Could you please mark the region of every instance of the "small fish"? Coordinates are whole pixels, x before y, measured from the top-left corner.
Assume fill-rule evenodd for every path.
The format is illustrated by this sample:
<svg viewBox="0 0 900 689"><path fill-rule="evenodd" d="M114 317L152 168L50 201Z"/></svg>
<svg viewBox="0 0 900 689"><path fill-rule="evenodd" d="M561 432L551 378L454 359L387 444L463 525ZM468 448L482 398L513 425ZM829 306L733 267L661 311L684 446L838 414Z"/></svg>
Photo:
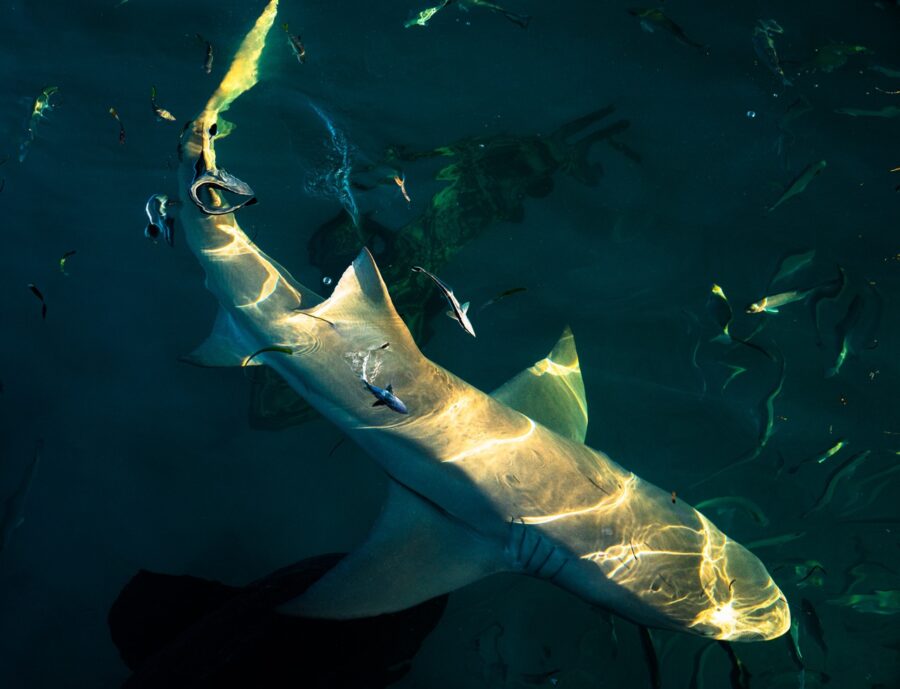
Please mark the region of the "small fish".
<svg viewBox="0 0 900 689"><path fill-rule="evenodd" d="M393 392L392 384L388 384L387 388L381 388L369 382L365 377L361 377L361 379L367 389L375 396L376 400L372 407L385 406L398 413L407 414L408 410L406 406Z"/></svg>
<svg viewBox="0 0 900 689"><path fill-rule="evenodd" d="M459 0L460 6L465 9L467 5L482 7L491 11L499 14L511 22L524 29L528 27L531 17L527 15L524 15L512 12L488 0Z"/></svg>
<svg viewBox="0 0 900 689"><path fill-rule="evenodd" d="M822 172L826 168L827 163L824 159L810 164L789 184L787 188L773 205L767 208L767 212L771 213L773 211L787 200L803 192L814 178Z"/></svg>
<svg viewBox="0 0 900 689"><path fill-rule="evenodd" d="M0 512L0 554L7 547L14 531L24 523L24 513L26 499L37 472L43 447L42 441L38 441L33 457L26 469L23 477L15 491L4 501L2 512Z"/></svg>
<svg viewBox="0 0 900 689"><path fill-rule="evenodd" d="M787 78L781 65L774 40L775 35L784 34L784 29L774 20L758 20L752 36L752 44L758 57L767 68L780 78L784 86L792 85L791 81Z"/></svg>
<svg viewBox="0 0 900 689"><path fill-rule="evenodd" d="M844 270L839 266L839 275L834 279L821 285L808 299L808 308L815 331L816 341L817 346L822 346L821 330L819 320L819 304L826 299L833 299L839 296L843 290L846 283L846 276Z"/></svg>
<svg viewBox="0 0 900 689"><path fill-rule="evenodd" d="M119 125L119 135L118 139L120 144L125 144L126 138L126 134L124 126L117 111L114 107L110 107L108 111L110 115L114 118Z"/></svg>
<svg viewBox="0 0 900 689"><path fill-rule="evenodd" d="M155 86L151 86L151 102L152 110L159 120L175 121L176 117L170 112L157 104L157 91Z"/></svg>
<svg viewBox="0 0 900 689"><path fill-rule="evenodd" d="M745 512L759 525L764 527L769 525L769 520L759 506L749 499L739 496L724 496L722 497L708 499L694 505L694 508L699 511L704 510L739 509Z"/></svg>
<svg viewBox="0 0 900 689"><path fill-rule="evenodd" d="M414 26L418 26L425 27L430 20L440 11L450 4L451 0L444 0L440 4L435 6L424 9L417 13L404 23L404 28L410 28Z"/></svg>
<svg viewBox="0 0 900 689"><path fill-rule="evenodd" d="M900 613L900 590L876 590L870 594L848 594L835 599L827 600L829 604L849 607L860 613L884 615L892 615Z"/></svg>
<svg viewBox="0 0 900 689"><path fill-rule="evenodd" d="M795 474L804 465L813 463L822 464L836 454L848 444L844 439L838 439L838 441L822 452L810 458L803 460L798 464L788 469L788 473Z"/></svg>
<svg viewBox="0 0 900 689"><path fill-rule="evenodd" d="M892 118L900 117L900 107L894 106L886 106L877 110L850 108L843 108L835 109L834 113L843 114L855 117L869 117Z"/></svg>
<svg viewBox="0 0 900 689"><path fill-rule="evenodd" d="M771 569L773 575L778 574L779 584L783 579L800 588L811 586L821 588L824 584L824 577L827 573L820 561L808 560L790 560L779 564Z"/></svg>
<svg viewBox="0 0 900 689"><path fill-rule="evenodd" d="M148 218L148 223L143 234L155 243L161 235L170 247L174 247L175 235L175 220L167 215L169 200L165 194L154 194L148 200L145 206L145 211Z"/></svg>
<svg viewBox="0 0 900 689"><path fill-rule="evenodd" d="M77 253L76 250L69 250L71 251L66 251L60 259L59 264L60 272L63 274L68 276L66 269L66 265L69 258Z"/></svg>
<svg viewBox="0 0 900 689"><path fill-rule="evenodd" d="M840 43L832 43L815 50L814 55L802 63L800 71L813 72L819 71L830 73L846 64L849 56L871 52L865 46Z"/></svg>
<svg viewBox="0 0 900 689"><path fill-rule="evenodd" d="M411 269L414 272L422 273L432 279L449 303L451 310L448 315L456 320L463 329L469 334L474 337L476 336L474 329L468 317L467 313L469 306L469 301L461 305L455 296L452 289L438 278L423 268L415 266Z"/></svg>
<svg viewBox="0 0 900 689"><path fill-rule="evenodd" d="M395 175L393 178L394 183L398 186L404 198L408 204L411 204L411 200L406 189L406 185L405 174L400 176Z"/></svg>
<svg viewBox="0 0 900 689"><path fill-rule="evenodd" d="M814 288L806 290L794 290L765 297L758 301L750 304L746 307L745 312L749 314L755 314L766 313L775 314L779 313L779 308L792 303L803 300L813 292Z"/></svg>
<svg viewBox="0 0 900 689"><path fill-rule="evenodd" d="M272 352L277 353L281 353L289 355L293 355L294 351L291 347L274 345L272 346L268 346L260 349L243 359L241 363L241 367L246 367L251 364L254 358L264 353Z"/></svg>
<svg viewBox="0 0 900 689"><path fill-rule="evenodd" d="M790 253L782 256L769 282L769 289L777 283L790 277L810 265L815 257L815 248L807 251L798 253Z"/></svg>
<svg viewBox="0 0 900 689"><path fill-rule="evenodd" d="M778 536L745 543L744 547L751 550L780 545L800 539L806 536L806 531L788 533Z"/></svg>
<svg viewBox="0 0 900 689"><path fill-rule="evenodd" d="M36 131L39 123L42 119L46 119L47 114L52 110L54 106L50 100L53 95L58 92L58 87L50 86L43 89L41 93L34 101L31 114L20 146L18 158L20 162L24 162L31 144L35 139Z"/></svg>
<svg viewBox="0 0 900 689"><path fill-rule="evenodd" d="M527 288L521 287L516 287L504 291L482 304L478 310L479 313L486 308L506 298L515 294L527 291Z"/></svg>
<svg viewBox="0 0 900 689"><path fill-rule="evenodd" d="M641 28L650 33L654 33L656 29L661 29L671 34L678 41L684 45L697 49L703 52L708 52L708 46L695 41L687 36L684 30L667 16L660 8L632 8L627 10L630 15L637 17L640 21Z"/></svg>
<svg viewBox="0 0 900 689"><path fill-rule="evenodd" d="M856 351L854 334L860 321L863 309L863 297L859 294L855 294L844 316L835 327L835 341L838 346L837 354L833 365L826 370L825 377L830 379L839 373L848 355L857 353Z"/></svg>
<svg viewBox="0 0 900 689"><path fill-rule="evenodd" d="M812 637L816 644L822 652L823 656L827 656L827 646L824 635L824 630L820 620L811 602L806 598L802 598L801 603L801 621L808 635Z"/></svg>
<svg viewBox="0 0 900 689"><path fill-rule="evenodd" d="M33 284L29 282L28 288L41 303L42 307L41 312L42 320L46 320L47 310L47 306L43 295L41 291Z"/></svg>
<svg viewBox="0 0 900 689"><path fill-rule="evenodd" d="M707 301L707 310L712 317L715 323L719 326L721 333L713 338L713 342L730 343L732 340L729 330L730 325L733 319L733 312L729 300L720 286L714 283L711 288Z"/></svg>
<svg viewBox="0 0 900 689"><path fill-rule="evenodd" d="M201 35L198 33L196 36L200 43L205 45L205 57L203 65L203 69L206 74L211 74L214 56L212 44Z"/></svg>
<svg viewBox="0 0 900 689"><path fill-rule="evenodd" d="M300 64L305 64L306 56L306 51L300 35L295 35L290 32L288 23L284 23L282 27L287 36L289 45L294 55Z"/></svg>
<svg viewBox="0 0 900 689"><path fill-rule="evenodd" d="M828 506L832 500L839 484L845 480L849 480L857 470L867 459L870 455L872 451L866 450L854 454L833 470L826 481L824 490L813 506L802 515L804 519Z"/></svg>

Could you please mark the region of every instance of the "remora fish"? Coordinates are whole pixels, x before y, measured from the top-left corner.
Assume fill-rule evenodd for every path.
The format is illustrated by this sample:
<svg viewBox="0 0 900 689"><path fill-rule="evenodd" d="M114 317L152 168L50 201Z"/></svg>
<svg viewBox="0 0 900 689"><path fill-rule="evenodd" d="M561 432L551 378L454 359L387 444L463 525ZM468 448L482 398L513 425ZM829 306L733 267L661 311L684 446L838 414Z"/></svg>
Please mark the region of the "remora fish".
<svg viewBox="0 0 900 689"><path fill-rule="evenodd" d="M756 302L748 305L744 312L751 314L768 313L777 314L780 308L789 304L806 300L812 296L820 300L823 292L827 294L831 292L836 284L834 280L829 280L828 282L808 288L792 290L764 297ZM843 284L842 275L837 279Z"/></svg>
<svg viewBox="0 0 900 689"><path fill-rule="evenodd" d="M787 78L781 65L774 41L774 36L785 33L783 29L775 20L758 20L752 35L752 44L757 55L765 66L780 78L784 86L793 85Z"/></svg>
<svg viewBox="0 0 900 689"><path fill-rule="evenodd" d="M691 39L679 25L673 21L663 12L661 8L633 8L626 10L629 14L640 19L640 27L649 33L653 33L657 29L661 29L671 34L677 40L684 45L697 49L703 52L709 51L707 46Z"/></svg>
<svg viewBox="0 0 900 689"><path fill-rule="evenodd" d="M42 442L38 441L34 454L17 488L3 503L3 509L0 513L0 554L6 548L14 531L24 523L24 516L25 502L39 465L42 451Z"/></svg>
<svg viewBox="0 0 900 689"><path fill-rule="evenodd" d="M432 279L448 302L451 308L447 315L454 318L467 333L475 337L476 335L467 314L470 303L467 302L461 305L455 296L453 290L437 277L423 268L417 266L413 266L412 271L424 274Z"/></svg>
<svg viewBox="0 0 900 689"><path fill-rule="evenodd" d="M222 307L213 336L195 352L195 362L238 366L244 355L272 342L290 342L298 356L272 358L267 364L383 467L390 486L386 505L366 542L299 597L279 609L284 612L318 618L348 619L398 611L498 572L517 572L544 579L641 624L729 640L767 640L784 634L791 624L788 603L757 557L718 530L708 519L681 500L672 505L668 494L584 445L586 404L573 340L568 332L549 356L507 383L491 397L425 358L397 313L371 254L364 248L325 301L298 282L250 241L233 214L211 216L186 203L181 221L187 243L206 273L205 283ZM199 157L215 165L214 141L207 134L221 112L257 82L257 63L276 14L277 0L271 0L241 45L223 82L189 128L179 175L182 193L187 195ZM375 350L390 341L391 355L382 361L379 374L403 391L410 415L386 415L360 398L359 379L346 365L345 352ZM302 313L329 318L333 328ZM530 417L516 410L530 404Z"/></svg>
<svg viewBox="0 0 900 689"><path fill-rule="evenodd" d="M174 247L174 241L175 225L174 218L168 217L167 210L169 200L167 196L163 194L154 194L147 201L145 207L145 212L148 218L148 223L144 231L145 237L156 242L161 235L170 247Z"/></svg>
<svg viewBox="0 0 900 689"><path fill-rule="evenodd" d="M203 65L203 69L206 74L211 74L214 57L213 45L200 34L195 35L200 43L205 45L205 57Z"/></svg>
<svg viewBox="0 0 900 689"><path fill-rule="evenodd" d="M368 391L371 392L376 399L372 407L385 406L396 412L403 414L408 414L408 409L404 403L394 394L392 384L388 384L387 388L381 388L371 383L364 377L361 379Z"/></svg>
<svg viewBox="0 0 900 689"><path fill-rule="evenodd" d="M284 23L282 27L288 38L288 44L290 47L292 52L300 64L305 64L306 56L306 51L300 35L291 34L288 23Z"/></svg>
<svg viewBox="0 0 900 689"><path fill-rule="evenodd" d="M768 213L773 211L787 200L803 192L814 178L823 171L828 164L824 159L810 164L793 180L775 203L766 209Z"/></svg>

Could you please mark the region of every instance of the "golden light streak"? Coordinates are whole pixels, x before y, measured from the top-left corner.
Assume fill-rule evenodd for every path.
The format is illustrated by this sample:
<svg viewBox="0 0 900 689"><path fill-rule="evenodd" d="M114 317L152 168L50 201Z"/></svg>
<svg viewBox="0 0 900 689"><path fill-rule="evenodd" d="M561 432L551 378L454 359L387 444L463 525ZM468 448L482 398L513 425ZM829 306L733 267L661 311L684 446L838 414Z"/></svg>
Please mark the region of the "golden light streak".
<svg viewBox="0 0 900 689"><path fill-rule="evenodd" d="M493 448L504 445L514 443L521 443L530 437L534 432L536 428L536 423L530 418L523 416L528 422L528 429L521 435L508 438L493 438L450 457L443 460L443 463L454 463L465 459L471 456L484 453Z"/></svg>
<svg viewBox="0 0 900 689"><path fill-rule="evenodd" d="M554 514L528 517L522 517L521 521L525 524L533 525L550 523L556 521L590 513L612 511L623 505L629 498L638 480L636 475L632 474L622 483L621 488L615 493L607 497L594 505L579 509L570 510Z"/></svg>

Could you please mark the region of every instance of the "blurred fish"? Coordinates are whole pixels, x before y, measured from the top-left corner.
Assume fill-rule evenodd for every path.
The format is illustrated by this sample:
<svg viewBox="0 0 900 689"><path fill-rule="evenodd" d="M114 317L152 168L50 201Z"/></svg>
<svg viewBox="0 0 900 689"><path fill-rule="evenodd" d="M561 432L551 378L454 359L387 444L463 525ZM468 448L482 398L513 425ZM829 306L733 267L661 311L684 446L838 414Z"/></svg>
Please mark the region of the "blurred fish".
<svg viewBox="0 0 900 689"><path fill-rule="evenodd" d="M844 316L835 328L835 341L838 346L837 354L833 365L827 369L825 375L827 379L839 373L848 355L856 353L855 348L856 339L854 335L859 324L863 309L863 300L861 294L855 294Z"/></svg>
<svg viewBox="0 0 900 689"><path fill-rule="evenodd" d="M842 481L850 479L856 471L865 461L871 453L868 449L857 453L851 456L831 473L826 481L824 490L821 495L813 506L802 515L804 519L828 506L831 502L838 486Z"/></svg>
<svg viewBox="0 0 900 689"><path fill-rule="evenodd" d="M895 463L856 482L851 487L851 494L850 499L846 501L841 510L841 516L846 516L864 509L874 503L883 490L891 484L891 478L900 471L900 463Z"/></svg>
<svg viewBox="0 0 900 689"><path fill-rule="evenodd" d="M732 644L725 641L718 641L719 646L726 652L731 664L731 670L729 675L730 685L732 689L749 689L751 674L748 669L738 657L734 649Z"/></svg>
<svg viewBox="0 0 900 689"><path fill-rule="evenodd" d="M729 364L724 362L720 362L732 371L723 383L721 387L721 391L724 392L728 385L738 376L746 372L747 368L737 365Z"/></svg>
<svg viewBox="0 0 900 689"><path fill-rule="evenodd" d="M871 52L865 46L840 43L831 43L815 50L814 55L801 63L801 71L814 73L819 71L830 73L846 64L849 56Z"/></svg>
<svg viewBox="0 0 900 689"><path fill-rule="evenodd" d="M169 200L165 194L153 194L145 204L145 212L148 218L148 223L144 232L145 236L155 243L161 235L170 247L174 247L174 240L175 226L174 219L167 215Z"/></svg>
<svg viewBox="0 0 900 689"><path fill-rule="evenodd" d="M470 6L478 7L482 7L500 15L512 23L524 29L528 27L531 17L510 11L488 0L455 0L461 9L467 10Z"/></svg>
<svg viewBox="0 0 900 689"><path fill-rule="evenodd" d="M892 118L900 117L900 107L896 106L886 106L877 110L853 108L843 108L835 109L834 112L856 117L869 117Z"/></svg>
<svg viewBox="0 0 900 689"><path fill-rule="evenodd" d="M412 271L424 274L430 278L436 285L448 302L451 308L447 315L455 319L463 330L474 337L476 336L474 329L468 317L469 302L460 304L452 289L433 274L418 266L413 266Z"/></svg>
<svg viewBox="0 0 900 689"><path fill-rule="evenodd" d="M650 678L650 686L654 689L660 689L662 685L659 662L654 644L648 628L642 625L638 625L638 630L642 648L647 665Z"/></svg>
<svg viewBox="0 0 900 689"><path fill-rule="evenodd" d="M159 121L165 120L170 121L175 121L176 119L172 113L158 105L157 100L157 91L155 86L151 86L151 106L154 113L157 117Z"/></svg>
<svg viewBox="0 0 900 689"><path fill-rule="evenodd" d="M649 33L654 33L657 29L661 29L671 34L676 40L685 45L699 50L708 54L709 47L691 39L680 26L665 15L661 8L631 8L626 11L631 15L639 19L641 28Z"/></svg>
<svg viewBox="0 0 900 689"><path fill-rule="evenodd" d="M869 65L868 68L870 70L892 78L900 78L900 70L896 70L879 65L875 64L876 65Z"/></svg>
<svg viewBox="0 0 900 689"><path fill-rule="evenodd" d="M764 527L769 525L769 520L759 506L749 499L739 496L725 496L708 499L695 504L693 507L699 511L720 511L724 509L738 509L746 513L758 524Z"/></svg>
<svg viewBox="0 0 900 689"><path fill-rule="evenodd" d="M758 549L780 545L803 538L807 533L802 531L800 532L795 532L758 540L744 544L744 547L750 550Z"/></svg>
<svg viewBox="0 0 900 689"><path fill-rule="evenodd" d="M409 205L411 201L410 197L406 189L406 183L405 174L400 176L396 175L393 178L394 183L397 185L403 197Z"/></svg>
<svg viewBox="0 0 900 689"><path fill-rule="evenodd" d="M54 107L50 100L53 95L58 92L58 87L52 86L48 86L42 90L41 94L35 99L22 141L20 145L18 158L19 162L24 162L31 144L35 139L36 131L39 123L42 119L46 119L47 115Z"/></svg>
<svg viewBox="0 0 900 689"><path fill-rule="evenodd" d="M870 594L848 594L835 599L829 599L827 603L851 608L858 612L870 614L887 615L892 615L900 613L900 590L877 590Z"/></svg>
<svg viewBox="0 0 900 689"><path fill-rule="evenodd" d="M823 656L827 656L828 650L824 635L824 629L812 603L806 598L802 598L801 603L801 623L806 631L807 635L811 637L822 652Z"/></svg>
<svg viewBox="0 0 900 689"><path fill-rule="evenodd" d="M126 138L126 134L124 126L117 111L114 107L110 107L108 111L111 116L115 119L119 126L119 134L118 139L120 144L125 144Z"/></svg>
<svg viewBox="0 0 900 689"><path fill-rule="evenodd" d="M486 308L506 298L515 294L527 291L527 288L521 287L516 287L504 291L482 304L478 310L479 313Z"/></svg>
<svg viewBox="0 0 900 689"><path fill-rule="evenodd" d="M793 180L775 203L771 206L767 208L767 212L772 212L787 200L803 192L814 178L822 172L828 164L824 159L810 164Z"/></svg>
<svg viewBox="0 0 900 689"><path fill-rule="evenodd" d="M306 58L306 51L300 35L295 35L290 32L288 23L283 23L282 27L288 38L288 44L290 47L292 52L300 64L305 64Z"/></svg>
<svg viewBox="0 0 900 689"><path fill-rule="evenodd" d="M822 284L814 293L810 295L807 301L807 305L815 331L816 345L821 347L822 343L821 330L819 320L819 306L821 302L827 299L833 299L839 296L842 292L846 283L846 276L842 267L838 266L839 275L831 281Z"/></svg>
<svg viewBox="0 0 900 689"><path fill-rule="evenodd" d="M42 306L41 310L42 320L46 319L47 310L47 306L43 295L41 291L33 284L29 282L28 287L35 297L40 301Z"/></svg>
<svg viewBox="0 0 900 689"><path fill-rule="evenodd" d="M67 262L69 258L77 253L76 250L69 250L71 251L66 251L60 259L59 264L60 272L65 275L68 275L66 268Z"/></svg>
<svg viewBox="0 0 900 689"><path fill-rule="evenodd" d="M24 523L24 513L26 499L35 477L40 460L43 447L42 441L38 441L33 455L18 486L10 496L4 501L2 512L0 512L0 554L7 547L14 531Z"/></svg>
<svg viewBox="0 0 900 689"><path fill-rule="evenodd" d="M815 248L804 252L786 254L780 259L774 272L768 283L768 288L772 287L777 283L790 277L804 269L811 264L815 256Z"/></svg>
<svg viewBox="0 0 900 689"><path fill-rule="evenodd" d="M758 20L752 35L752 43L757 56L768 69L780 78L784 86L792 85L791 81L787 79L783 69L775 46L774 37L784 33L784 29L773 19L767 20Z"/></svg>
<svg viewBox="0 0 900 689"><path fill-rule="evenodd" d="M785 581L799 588L812 586L820 588L824 585L824 578L827 573L822 563L816 560L802 559L798 560L788 560L775 565L772 569L773 577L777 572L779 583Z"/></svg>
<svg viewBox="0 0 900 689"><path fill-rule="evenodd" d="M203 69L206 74L211 74L214 57L213 47L211 43L198 33L196 36L199 42L205 45L205 56L203 65Z"/></svg>

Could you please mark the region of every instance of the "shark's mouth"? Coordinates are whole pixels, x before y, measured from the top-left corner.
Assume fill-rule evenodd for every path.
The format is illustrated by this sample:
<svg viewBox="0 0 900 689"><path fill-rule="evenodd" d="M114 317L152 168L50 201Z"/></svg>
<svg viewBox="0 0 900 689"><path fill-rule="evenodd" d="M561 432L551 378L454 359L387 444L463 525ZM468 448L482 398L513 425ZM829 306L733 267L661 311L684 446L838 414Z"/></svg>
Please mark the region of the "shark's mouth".
<svg viewBox="0 0 900 689"><path fill-rule="evenodd" d="M202 155L197 161L195 168L195 174L190 187L190 198L205 215L224 215L234 212L243 207L258 203L254 192L248 184L223 169L206 169ZM237 196L236 200L230 200L226 193L232 196ZM200 194L205 189L207 193Z"/></svg>

